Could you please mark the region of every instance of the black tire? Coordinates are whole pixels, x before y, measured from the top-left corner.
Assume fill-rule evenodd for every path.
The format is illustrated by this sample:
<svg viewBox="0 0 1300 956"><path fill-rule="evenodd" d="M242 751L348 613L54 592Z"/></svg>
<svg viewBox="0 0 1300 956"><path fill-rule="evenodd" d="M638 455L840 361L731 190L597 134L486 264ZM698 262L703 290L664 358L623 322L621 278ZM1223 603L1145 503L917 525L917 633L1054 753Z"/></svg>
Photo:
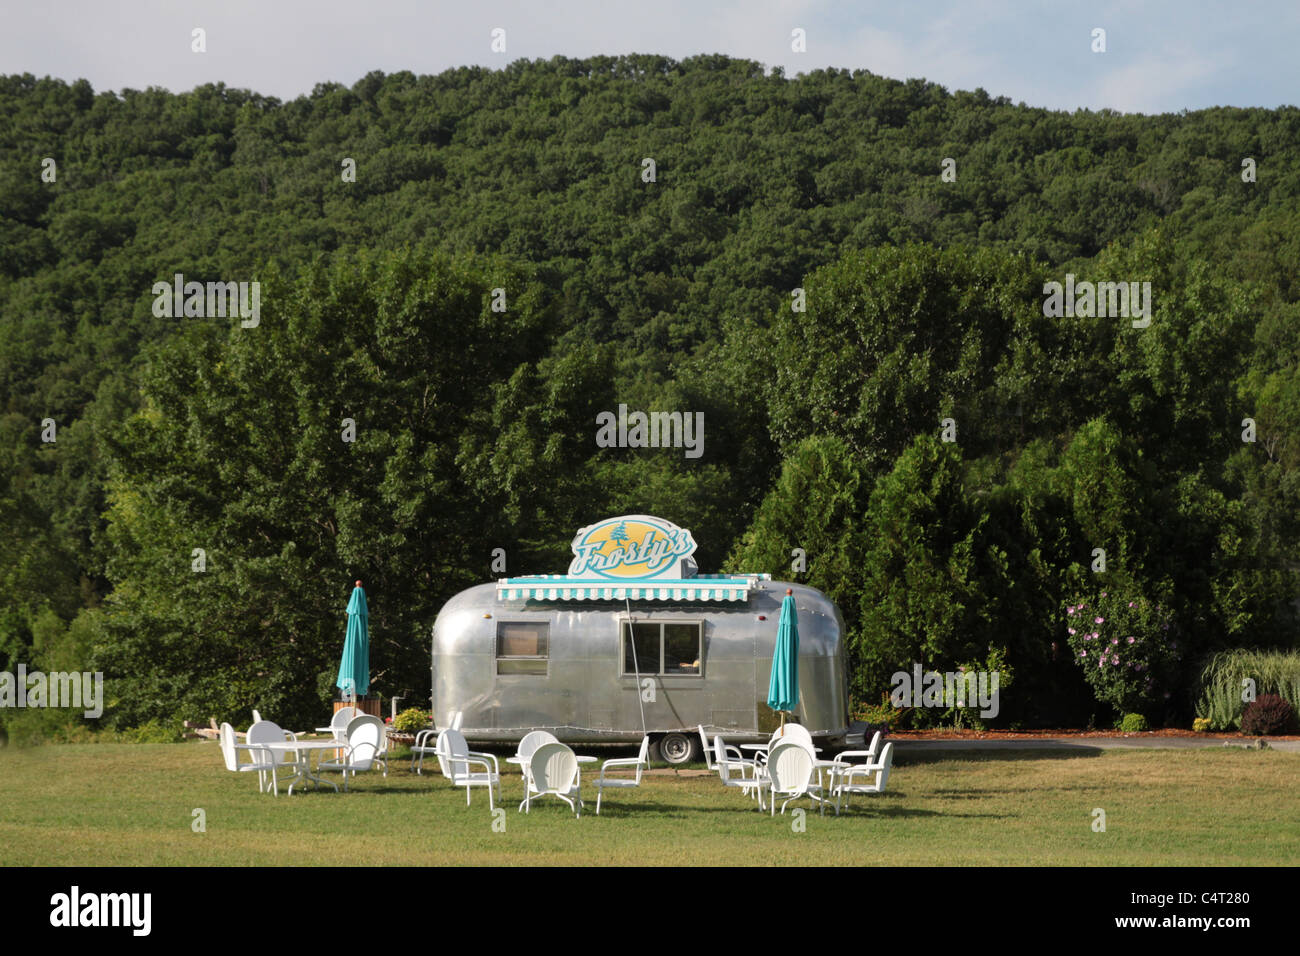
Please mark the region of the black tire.
<svg viewBox="0 0 1300 956"><path fill-rule="evenodd" d="M698 735L685 732L670 732L659 737L656 743L656 749L661 760L672 766L679 766L700 760L702 752Z"/></svg>

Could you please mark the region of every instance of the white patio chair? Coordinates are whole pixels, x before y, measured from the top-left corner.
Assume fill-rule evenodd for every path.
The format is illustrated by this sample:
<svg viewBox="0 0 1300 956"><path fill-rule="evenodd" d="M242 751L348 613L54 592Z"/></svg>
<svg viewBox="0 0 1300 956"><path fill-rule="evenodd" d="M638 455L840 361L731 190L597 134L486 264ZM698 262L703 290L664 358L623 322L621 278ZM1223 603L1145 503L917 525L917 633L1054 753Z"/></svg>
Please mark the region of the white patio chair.
<svg viewBox="0 0 1300 956"><path fill-rule="evenodd" d="M780 743L785 742L799 742L807 746L814 755L814 771L817 777L817 782L819 786L823 784L822 773L822 766L824 762L819 760L816 756L817 749L814 744L812 736L805 726L795 723L786 723L783 728L778 728L772 735L765 750L761 752L756 759L761 766L765 766L772 749Z"/></svg>
<svg viewBox="0 0 1300 956"><path fill-rule="evenodd" d="M532 756L542 744L547 743L558 742L557 738L548 731L530 731L520 740L515 758L519 763L526 787Z"/></svg>
<svg viewBox="0 0 1300 956"><path fill-rule="evenodd" d="M265 751L250 751L252 761L240 763L239 752L236 747L236 734L230 723L221 723L219 730L219 742L226 770L234 772L254 772L258 773L259 792L264 792L265 773L274 771L274 762L268 759Z"/></svg>
<svg viewBox="0 0 1300 956"><path fill-rule="evenodd" d="M836 814L839 814L841 797L844 797L844 805L847 809L852 794L884 793L892 764L894 743L885 743L878 760L874 760L871 750L863 751L848 751L840 754L836 759L836 766L831 767L831 793L836 797ZM851 757L867 757L867 763L851 764L843 759Z"/></svg>
<svg viewBox="0 0 1300 956"><path fill-rule="evenodd" d="M262 718L259 711L256 709L252 709L253 723L261 722Z"/></svg>
<svg viewBox="0 0 1300 956"><path fill-rule="evenodd" d="M423 759L427 754L437 755L437 740L442 731L435 728L418 732L411 748L412 760L412 769L418 774L422 774ZM460 730L464 712L458 711L453 716L450 729ZM429 744L430 738L434 741L433 745Z"/></svg>
<svg viewBox="0 0 1300 956"><path fill-rule="evenodd" d="M794 723L787 723L782 727L778 727L772 734L765 749L761 752L759 763L765 763L772 748L784 741L799 741L805 743L816 752L811 734L804 726Z"/></svg>
<svg viewBox="0 0 1300 956"><path fill-rule="evenodd" d="M486 753L469 751L466 740L459 730L449 728L441 732L437 740L436 753L441 771L456 787L466 787L467 807L471 800L471 787L484 786L488 788L490 810L494 810L493 794L495 789L498 799L500 795L500 772L496 756ZM481 771L472 768L483 767Z"/></svg>
<svg viewBox="0 0 1300 956"><path fill-rule="evenodd" d="M840 762L840 758L846 756L864 756L870 761L875 760L880 751L881 737L881 731L875 731L867 748L865 751L845 751L836 756L836 762Z"/></svg>
<svg viewBox="0 0 1300 956"><path fill-rule="evenodd" d="M319 762L317 771L341 772L344 792L348 791L348 776L371 770L376 763L383 764L382 753L385 737L385 726L379 718L369 715L360 715L352 719L347 726L345 739L341 741L343 754L339 759ZM386 764L384 764L384 776L386 776Z"/></svg>
<svg viewBox="0 0 1300 956"><path fill-rule="evenodd" d="M709 739L702 724L697 726L707 767L711 772L719 772L719 767L712 743ZM731 757L734 764L745 764L752 765L756 763L753 759L744 757L739 749L731 745L725 745L726 752Z"/></svg>
<svg viewBox="0 0 1300 956"><path fill-rule="evenodd" d="M707 736L703 725L697 725L705 758L707 768L713 772L719 772L720 767L716 757L714 745ZM724 744L724 749L734 768L753 767L758 764L753 758L744 757L740 749L734 746Z"/></svg>
<svg viewBox="0 0 1300 956"><path fill-rule="evenodd" d="M538 747L531 758L526 786L525 798L521 806L525 813L529 812L533 796L555 795L570 806L579 818L583 803L580 792L579 766L574 752L567 745L557 742L547 742Z"/></svg>
<svg viewBox="0 0 1300 956"><path fill-rule="evenodd" d="M783 728L778 728L773 734L769 741L769 749L784 741L800 741L807 744L810 748L814 747L812 735L803 725L795 723L786 723Z"/></svg>
<svg viewBox="0 0 1300 956"><path fill-rule="evenodd" d="M412 769L418 774L422 774L423 759L426 754L437 754L436 742L440 732L436 729L427 729L418 732L411 748L412 760ZM432 736L435 745L429 746L429 740Z"/></svg>
<svg viewBox="0 0 1300 956"><path fill-rule="evenodd" d="M278 797L278 771L291 770L296 774L304 773L307 768L306 757L297 750L272 750L268 748L260 751L252 749L252 753L264 755L263 762L270 762L271 784L274 794ZM291 741L296 743L297 739L293 733L283 730L272 721L262 720L250 726L246 738L250 749L259 745Z"/></svg>
<svg viewBox="0 0 1300 956"><path fill-rule="evenodd" d="M387 777L387 758L390 746L390 739L387 726L380 718L371 718L379 721L380 731L380 743L379 750L375 757L375 762L381 765L383 769L383 776Z"/></svg>
<svg viewBox="0 0 1300 956"><path fill-rule="evenodd" d="M769 782L764 771L751 761L738 761L729 757L721 736L714 736L714 754L721 780L724 786L738 788L748 796L752 794L758 798L759 810L763 809L762 792ZM739 772L741 776L732 776L732 772Z"/></svg>
<svg viewBox="0 0 1300 956"><path fill-rule="evenodd" d="M785 740L775 745L770 752L766 767L770 785L772 815L775 815L776 801L781 797L787 798L782 804L781 813L793 801L806 796L818 803L824 816L824 803L821 784L813 780L817 761L812 748L797 740Z"/></svg>
<svg viewBox="0 0 1300 956"><path fill-rule="evenodd" d="M645 735L642 740L638 756L634 758L620 758L607 760L602 764L600 776L597 782L597 795L596 815L600 813L601 800L604 789L620 789L636 787L640 785L642 774L648 767L649 736ZM622 778L606 778L606 773L611 770L618 772L635 771L634 777L630 779Z"/></svg>
<svg viewBox="0 0 1300 956"><path fill-rule="evenodd" d="M331 719L329 726L315 728L316 733L331 733L336 740L344 740L349 723L360 714L357 708L350 706L345 706L336 711Z"/></svg>

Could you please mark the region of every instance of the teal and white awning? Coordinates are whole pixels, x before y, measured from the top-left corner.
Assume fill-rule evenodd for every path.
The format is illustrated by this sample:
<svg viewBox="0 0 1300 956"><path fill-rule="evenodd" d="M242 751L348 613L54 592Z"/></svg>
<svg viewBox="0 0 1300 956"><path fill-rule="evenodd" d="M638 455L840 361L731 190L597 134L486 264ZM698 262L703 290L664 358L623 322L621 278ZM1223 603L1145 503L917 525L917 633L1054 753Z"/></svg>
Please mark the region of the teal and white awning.
<svg viewBox="0 0 1300 956"><path fill-rule="evenodd" d="M497 595L500 600L569 601L609 601L616 600L706 602L744 602L760 581L770 580L770 575L746 575L702 574L686 579L616 580L587 577L576 578L565 575L537 575L500 579L497 583Z"/></svg>

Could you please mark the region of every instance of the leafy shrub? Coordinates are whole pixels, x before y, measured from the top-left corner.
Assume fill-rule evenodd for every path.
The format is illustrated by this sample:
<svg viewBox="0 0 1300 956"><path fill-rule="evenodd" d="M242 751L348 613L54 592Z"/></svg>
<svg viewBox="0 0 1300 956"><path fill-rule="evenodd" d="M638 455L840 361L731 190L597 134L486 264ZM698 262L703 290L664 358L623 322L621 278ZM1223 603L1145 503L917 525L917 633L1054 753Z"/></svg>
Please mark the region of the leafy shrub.
<svg viewBox="0 0 1300 956"><path fill-rule="evenodd" d="M123 733L123 739L133 743L174 743L183 740L179 725L166 723L155 717L146 722Z"/></svg>
<svg viewBox="0 0 1300 956"><path fill-rule="evenodd" d="M868 736L875 730L887 731L905 725L908 715L912 708L908 707L897 708L892 704L888 693L881 693L880 704L874 705L857 702L851 707L850 716L852 720L865 722L868 726Z"/></svg>
<svg viewBox="0 0 1300 956"><path fill-rule="evenodd" d="M1296 733L1300 728L1297 724L1296 712L1288 702L1277 694L1264 694L1246 706L1242 718L1241 725L1242 733L1251 736L1261 736Z"/></svg>
<svg viewBox="0 0 1300 956"><path fill-rule="evenodd" d="M991 648L987 656L982 660L974 660L959 666L958 672L972 673L998 674L997 694L999 698L1013 682L1013 670L1008 666L1006 649L1001 648ZM954 700L954 705L944 712L943 718L951 723L956 730L966 727L977 730L986 730L986 725L981 716L981 709L978 703L967 701L966 706L958 705ZM992 690L991 681L988 689Z"/></svg>
<svg viewBox="0 0 1300 956"><path fill-rule="evenodd" d="M1202 670L1199 684L1200 690L1196 708L1197 717L1208 719L1214 730L1229 730L1241 727L1243 711L1247 702L1245 693L1246 681L1252 681L1258 694L1278 694L1294 708L1300 708L1300 652L1261 651L1239 648L1221 652L1210 659Z"/></svg>
<svg viewBox="0 0 1300 956"><path fill-rule="evenodd" d="M1133 733L1144 732L1150 729L1149 724L1145 716L1138 713L1130 713L1124 715L1120 727L1121 731L1125 733Z"/></svg>
<svg viewBox="0 0 1300 956"><path fill-rule="evenodd" d="M1083 668L1085 677L1099 700L1110 703L1123 713L1149 712L1156 701L1170 696L1182 652L1169 609L1144 597L1134 588L1122 585L1112 585L1095 597L1081 598L1066 604L1066 618L1068 641L1075 659Z"/></svg>
<svg viewBox="0 0 1300 956"><path fill-rule="evenodd" d="M419 708L407 708L397 714L392 723L392 730L401 733L415 733L428 727L432 714Z"/></svg>
<svg viewBox="0 0 1300 956"><path fill-rule="evenodd" d="M1211 722L1209 718L1198 717L1193 720L1193 732L1202 733L1209 731L1211 728Z"/></svg>

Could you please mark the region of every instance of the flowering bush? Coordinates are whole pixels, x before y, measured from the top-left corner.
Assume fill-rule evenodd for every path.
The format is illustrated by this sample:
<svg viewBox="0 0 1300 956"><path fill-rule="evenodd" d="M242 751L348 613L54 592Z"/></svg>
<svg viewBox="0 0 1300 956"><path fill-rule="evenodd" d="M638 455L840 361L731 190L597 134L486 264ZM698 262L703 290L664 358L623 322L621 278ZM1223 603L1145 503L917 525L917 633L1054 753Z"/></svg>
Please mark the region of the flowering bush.
<svg viewBox="0 0 1300 956"><path fill-rule="evenodd" d="M1172 615L1168 609L1124 588L1111 586L1096 595L1068 602L1065 609L1067 636L1072 653L1099 700L1110 703L1122 713L1151 712L1154 705L1168 698L1183 648L1172 622Z"/></svg>

